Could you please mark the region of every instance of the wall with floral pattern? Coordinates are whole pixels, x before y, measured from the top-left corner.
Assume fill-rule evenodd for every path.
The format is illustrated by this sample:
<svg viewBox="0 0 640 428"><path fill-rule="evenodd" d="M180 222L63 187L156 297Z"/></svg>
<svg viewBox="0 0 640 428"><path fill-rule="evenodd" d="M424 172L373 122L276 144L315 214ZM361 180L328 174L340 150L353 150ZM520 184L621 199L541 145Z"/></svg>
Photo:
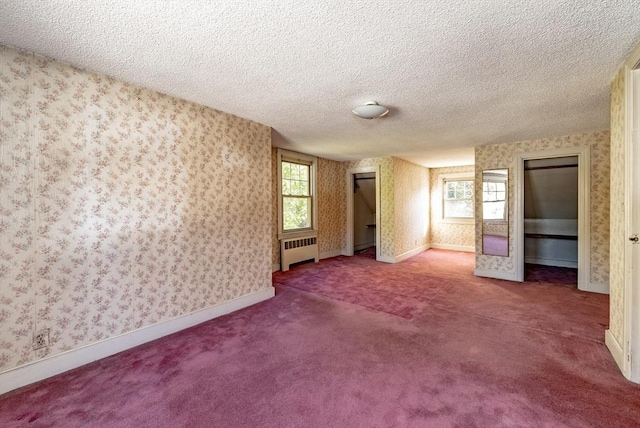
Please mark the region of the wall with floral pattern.
<svg viewBox="0 0 640 428"><path fill-rule="evenodd" d="M380 240L379 244L381 257L395 258L395 212L394 189L394 161L392 157L385 157L381 158L371 158L346 162L346 169L364 167L380 166L380 172L379 183L381 195L380 196L380 223Z"/></svg>
<svg viewBox="0 0 640 428"><path fill-rule="evenodd" d="M280 242L278 238L278 195L277 166L277 148L272 146L271 153L271 225L272 223L271 232L271 238L272 250L271 254L272 260L272 270L277 265L279 270L280 258Z"/></svg>
<svg viewBox="0 0 640 428"><path fill-rule="evenodd" d="M346 164L342 162L330 160L323 158L318 158L317 169L318 180L317 182L318 204L318 243L320 255L330 253L341 252L345 246L346 224Z"/></svg>
<svg viewBox="0 0 640 428"><path fill-rule="evenodd" d="M394 255L399 256L429 243L429 210L430 204L429 169L405 160L393 157L395 219L394 223L395 231L395 246Z"/></svg>
<svg viewBox="0 0 640 428"><path fill-rule="evenodd" d="M469 165L465 166L461 166L437 168L430 169L431 207L430 238L431 245L449 245L471 247L475 247L475 224L460 224L444 223L440 221L442 217L442 195L439 186L439 178L442 174L469 173L469 177L474 177L475 169L475 165Z"/></svg>
<svg viewBox="0 0 640 428"><path fill-rule="evenodd" d="M608 131L602 131L528 141L481 146L475 148L476 172L475 178L476 188L476 201L481 197L479 191L482 180L481 171L485 169L509 168L509 177L514 177L513 162L516 153L549 150L561 148L591 146L591 207L590 211L591 231L591 268L590 277L591 283L609 285L609 199L610 153L610 135ZM481 269L508 272L514 272L514 257L500 257L481 254L481 207L476 206L476 268ZM508 207L509 230L514 230L514 213L515 201L514 196L515 180L510 178L508 189L509 209ZM514 255L514 238L512 233L509 238L509 254Z"/></svg>
<svg viewBox="0 0 640 428"><path fill-rule="evenodd" d="M0 46L0 283L0 370L5 370L262 290L270 289L271 219L263 214L271 207L270 154L270 129L257 123L31 54ZM31 344L34 333L49 328L50 347L34 352Z"/></svg>
<svg viewBox="0 0 640 428"><path fill-rule="evenodd" d="M346 163L317 157L317 178L316 182L318 210L318 248L320 256L330 253L341 252L345 246L346 224ZM271 211L272 233L272 266L280 266L280 242L278 238L278 194L277 171L277 148L273 147L271 153L272 207Z"/></svg>
<svg viewBox="0 0 640 428"><path fill-rule="evenodd" d="M610 229L611 235L610 250L610 332L619 343L623 344L624 314L624 261L626 240L625 231L625 211L624 207L625 199L625 173L624 169L625 161L625 142L624 138L625 128L625 73L623 67L611 83L611 165L616 166L611 169L610 184L611 188L610 215Z"/></svg>

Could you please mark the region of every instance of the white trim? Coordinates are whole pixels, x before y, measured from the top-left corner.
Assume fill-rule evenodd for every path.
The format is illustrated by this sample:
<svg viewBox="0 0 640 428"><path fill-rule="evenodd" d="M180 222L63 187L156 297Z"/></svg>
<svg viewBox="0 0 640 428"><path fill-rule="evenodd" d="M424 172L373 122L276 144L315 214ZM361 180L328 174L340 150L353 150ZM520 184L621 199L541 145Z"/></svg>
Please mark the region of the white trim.
<svg viewBox="0 0 640 428"><path fill-rule="evenodd" d="M564 260L544 258L530 257L525 257L523 261L527 264L533 264L537 265L550 266L572 268L578 268L578 264L577 261Z"/></svg>
<svg viewBox="0 0 640 428"><path fill-rule="evenodd" d="M394 257L394 263L397 263L406 260L419 254L429 249L430 249L430 245L426 244L418 247L412 250L406 252L400 255Z"/></svg>
<svg viewBox="0 0 640 428"><path fill-rule="evenodd" d="M203 309L106 339L85 346L48 357L38 361L4 371L0 375L0 394L19 388L123 351L157 339L210 320L269 299L275 295L275 289L269 286L269 289L259 291Z"/></svg>
<svg viewBox="0 0 640 428"><path fill-rule="evenodd" d="M381 230L382 226L381 221L381 183L380 165L374 165L376 166L351 168L347 169L346 174L346 238L346 246L344 255L349 256L353 256L354 252L354 243L353 218L354 214L353 201L354 174L361 173L375 173L375 182L376 228L375 232L376 252L376 260L381 261L388 261L382 260L380 252L381 234Z"/></svg>
<svg viewBox="0 0 640 428"><path fill-rule="evenodd" d="M524 161L531 159L541 159L570 156L578 156L578 272L578 289L587 291L590 287L590 258L591 254L590 241L590 195L591 191L590 180L591 169L590 146L563 148L534 152L527 152L517 153L514 157L515 189L514 247L515 281L524 282L524 193L523 189L524 183Z"/></svg>
<svg viewBox="0 0 640 428"><path fill-rule="evenodd" d="M466 252L475 252L475 246L452 245L447 244L440 244L432 243L429 248L438 249Z"/></svg>
<svg viewBox="0 0 640 428"><path fill-rule="evenodd" d="M319 259L323 259L335 257L342 255L342 250L335 250L333 251L321 253L319 256Z"/></svg>
<svg viewBox="0 0 640 428"><path fill-rule="evenodd" d="M377 261L388 263L396 263L396 261L394 257L393 257L381 255L377 257Z"/></svg>
<svg viewBox="0 0 640 428"><path fill-rule="evenodd" d="M280 270L281 269L280 264L272 264L272 272L275 272Z"/></svg>
<svg viewBox="0 0 640 428"><path fill-rule="evenodd" d="M597 293L604 294L610 294L610 288L608 284L606 284L590 282L587 288L582 291L585 291Z"/></svg>
<svg viewBox="0 0 640 428"><path fill-rule="evenodd" d="M624 352L622 347L611 333L610 329L605 329L605 344L609 350L619 368L624 374L623 367L625 367L625 363Z"/></svg>
<svg viewBox="0 0 640 428"><path fill-rule="evenodd" d="M486 277L490 278L507 280L512 281L516 281L516 273L514 272L499 271L497 270L477 269L477 268L473 270L475 276Z"/></svg>

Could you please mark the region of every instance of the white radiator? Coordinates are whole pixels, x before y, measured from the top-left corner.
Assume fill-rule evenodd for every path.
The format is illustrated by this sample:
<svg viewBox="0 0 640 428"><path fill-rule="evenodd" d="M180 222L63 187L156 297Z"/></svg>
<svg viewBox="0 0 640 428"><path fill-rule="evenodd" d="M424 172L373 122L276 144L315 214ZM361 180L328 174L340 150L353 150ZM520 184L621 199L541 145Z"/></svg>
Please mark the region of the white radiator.
<svg viewBox="0 0 640 428"><path fill-rule="evenodd" d="M316 262L319 261L317 240L317 236L311 236L311 237L284 239L281 240L281 271L288 271L291 264L312 259Z"/></svg>

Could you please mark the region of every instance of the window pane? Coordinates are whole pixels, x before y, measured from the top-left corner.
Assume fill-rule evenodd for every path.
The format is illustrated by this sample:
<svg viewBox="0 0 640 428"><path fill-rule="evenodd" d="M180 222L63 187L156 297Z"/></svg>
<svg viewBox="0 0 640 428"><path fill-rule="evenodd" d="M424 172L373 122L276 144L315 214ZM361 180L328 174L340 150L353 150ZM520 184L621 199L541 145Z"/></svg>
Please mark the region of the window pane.
<svg viewBox="0 0 640 428"><path fill-rule="evenodd" d="M505 201L498 201L496 202L483 202L483 218L486 220L505 220Z"/></svg>
<svg viewBox="0 0 640 428"><path fill-rule="evenodd" d="M282 176L283 180L286 179L290 179L291 177L291 164L287 162L282 162Z"/></svg>
<svg viewBox="0 0 640 428"><path fill-rule="evenodd" d="M311 197L303 198L299 198L283 197L283 226L284 230L292 230L304 228L311 228Z"/></svg>
<svg viewBox="0 0 640 428"><path fill-rule="evenodd" d="M473 200L446 200L444 204L444 217L447 218L451 217L458 218L473 218L474 215L473 210Z"/></svg>

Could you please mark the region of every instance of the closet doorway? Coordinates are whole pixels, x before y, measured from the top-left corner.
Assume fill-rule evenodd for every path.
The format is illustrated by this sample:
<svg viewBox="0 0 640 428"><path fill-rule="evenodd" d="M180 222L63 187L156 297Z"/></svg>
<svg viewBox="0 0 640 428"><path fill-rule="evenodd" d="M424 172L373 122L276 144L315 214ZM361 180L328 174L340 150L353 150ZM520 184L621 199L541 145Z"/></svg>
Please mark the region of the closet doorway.
<svg viewBox="0 0 640 428"><path fill-rule="evenodd" d="M524 160L524 260L526 264L571 268L578 269L578 160L576 156Z"/></svg>
<svg viewBox="0 0 640 428"><path fill-rule="evenodd" d="M566 267L575 266L578 270L578 289L586 291L607 292L596 288L590 283L590 147L583 147L557 149L545 151L520 153L515 156L515 197L514 230L515 248L514 261L517 281L524 281L526 257L536 262L558 263L558 259L562 259ZM526 176L532 174L530 169L528 173L525 166L542 167L564 163L577 164L577 220L567 218L554 220L568 220L564 222L551 222L529 217L525 223L525 198L531 199L531 195L526 195ZM575 245L577 254L574 259L564 251L554 247L552 242L565 241L566 250ZM567 212L555 211L560 216L568 216ZM531 243L534 240L548 240L545 242ZM554 186L563 187L562 183L556 182ZM543 254L532 252L532 247ZM557 161L553 159L570 158ZM554 237L556 241L548 241ZM549 207L544 207L546 213ZM529 251L525 251L526 244ZM572 261L576 265L569 265ZM542 260L546 258L555 260ZM570 243L577 240L576 244Z"/></svg>
<svg viewBox="0 0 640 428"><path fill-rule="evenodd" d="M380 253L380 179L379 166L347 169L346 179L347 183L346 255L351 256L356 252L375 248L375 258L379 261Z"/></svg>

